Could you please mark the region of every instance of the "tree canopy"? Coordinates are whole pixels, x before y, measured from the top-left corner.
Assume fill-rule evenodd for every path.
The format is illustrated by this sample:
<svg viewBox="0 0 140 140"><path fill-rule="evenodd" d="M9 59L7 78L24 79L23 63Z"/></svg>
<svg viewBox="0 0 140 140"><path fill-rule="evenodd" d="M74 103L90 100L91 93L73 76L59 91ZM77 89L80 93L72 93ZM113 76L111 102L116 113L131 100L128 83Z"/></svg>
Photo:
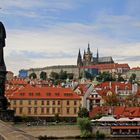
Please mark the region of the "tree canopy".
<svg viewBox="0 0 140 140"><path fill-rule="evenodd" d="M37 77L37 76L34 72L30 74L29 77L31 79L36 79Z"/></svg>
<svg viewBox="0 0 140 140"><path fill-rule="evenodd" d="M81 118L85 117L89 117L89 113L87 109L85 108L80 108L78 113L78 117L82 117Z"/></svg>
<svg viewBox="0 0 140 140"><path fill-rule="evenodd" d="M40 73L40 79L45 80L47 79L47 73L43 71Z"/></svg>

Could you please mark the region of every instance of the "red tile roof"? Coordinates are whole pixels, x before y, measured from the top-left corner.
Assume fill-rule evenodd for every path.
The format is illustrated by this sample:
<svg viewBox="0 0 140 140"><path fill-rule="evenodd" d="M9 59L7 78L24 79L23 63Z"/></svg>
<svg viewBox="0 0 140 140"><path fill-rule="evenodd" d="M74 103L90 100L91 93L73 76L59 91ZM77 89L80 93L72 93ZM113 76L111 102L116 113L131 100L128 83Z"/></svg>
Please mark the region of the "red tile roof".
<svg viewBox="0 0 140 140"><path fill-rule="evenodd" d="M132 70L140 70L140 67L134 67L132 68L130 69Z"/></svg>
<svg viewBox="0 0 140 140"><path fill-rule="evenodd" d="M7 83L13 85L27 85L27 83L24 79L20 78L15 78L17 79L8 80Z"/></svg>
<svg viewBox="0 0 140 140"><path fill-rule="evenodd" d="M71 88L66 88L50 87L34 87L30 85L28 85L19 90L14 92L12 96L9 97L9 99L80 99L80 98L77 94L73 92Z"/></svg>
<svg viewBox="0 0 140 140"><path fill-rule="evenodd" d="M119 106L115 107L114 111L114 115L119 117L120 116L122 115L125 109L125 107L123 106Z"/></svg>
<svg viewBox="0 0 140 140"><path fill-rule="evenodd" d="M117 117L117 118L122 117L127 117L131 118L140 117L140 107L129 107L119 106L115 107L101 106L103 107L99 106L98 107L94 107L90 112L90 114L89 112L91 118L96 116L96 114L101 113L103 114L108 113L110 108L112 108L113 112L113 115Z"/></svg>
<svg viewBox="0 0 140 140"><path fill-rule="evenodd" d="M87 84L79 84L77 88L80 90L82 95L84 95L86 93L87 89L88 89Z"/></svg>
<svg viewBox="0 0 140 140"><path fill-rule="evenodd" d="M106 89L111 90L115 92L116 86L118 90L126 90L126 86L128 90L132 90L132 83L128 82L118 82L115 81L111 82L103 82L99 85L94 87L97 88Z"/></svg>
<svg viewBox="0 0 140 140"><path fill-rule="evenodd" d="M130 69L129 65L127 64L122 64L115 63L111 64L98 64L96 65L84 66L80 68L95 68L101 70L107 69L111 69L124 68Z"/></svg>

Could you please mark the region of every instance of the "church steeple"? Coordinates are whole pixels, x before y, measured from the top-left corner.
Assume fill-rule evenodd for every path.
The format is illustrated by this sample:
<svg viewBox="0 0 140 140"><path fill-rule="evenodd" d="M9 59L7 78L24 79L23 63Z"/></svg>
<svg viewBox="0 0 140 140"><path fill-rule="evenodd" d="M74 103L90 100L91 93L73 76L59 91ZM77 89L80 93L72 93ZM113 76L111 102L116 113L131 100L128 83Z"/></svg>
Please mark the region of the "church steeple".
<svg viewBox="0 0 140 140"><path fill-rule="evenodd" d="M85 60L85 55L86 53L84 49L83 60Z"/></svg>
<svg viewBox="0 0 140 140"><path fill-rule="evenodd" d="M99 59L98 47L97 49L97 57L96 55L97 59Z"/></svg>
<svg viewBox="0 0 140 140"><path fill-rule="evenodd" d="M77 66L82 66L82 59L80 49L79 50L77 61Z"/></svg>
<svg viewBox="0 0 140 140"><path fill-rule="evenodd" d="M87 53L90 54L90 44L88 43Z"/></svg>

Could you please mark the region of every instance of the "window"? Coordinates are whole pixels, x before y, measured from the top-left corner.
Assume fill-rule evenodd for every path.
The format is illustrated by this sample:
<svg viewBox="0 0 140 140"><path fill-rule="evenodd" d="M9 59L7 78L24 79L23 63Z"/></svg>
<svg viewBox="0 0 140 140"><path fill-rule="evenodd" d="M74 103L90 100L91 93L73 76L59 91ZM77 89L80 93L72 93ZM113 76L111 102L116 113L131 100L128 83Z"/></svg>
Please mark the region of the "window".
<svg viewBox="0 0 140 140"><path fill-rule="evenodd" d="M35 93L36 96L40 96L40 93Z"/></svg>
<svg viewBox="0 0 140 140"><path fill-rule="evenodd" d="M19 113L22 114L23 110L23 108L21 106L19 109Z"/></svg>
<svg viewBox="0 0 140 140"><path fill-rule="evenodd" d="M29 96L33 96L33 93L29 93Z"/></svg>
<svg viewBox="0 0 140 140"><path fill-rule="evenodd" d="M49 115L50 109L51 108L46 108L47 115L48 113Z"/></svg>
<svg viewBox="0 0 140 140"><path fill-rule="evenodd" d="M46 96L51 96L51 93L47 92L49 93L46 93Z"/></svg>
<svg viewBox="0 0 140 140"><path fill-rule="evenodd" d="M58 113L60 113L60 108L58 108Z"/></svg>
<svg viewBox="0 0 140 140"><path fill-rule="evenodd" d="M44 100L42 100L41 103L41 105L44 105Z"/></svg>
<svg viewBox="0 0 140 140"><path fill-rule="evenodd" d="M69 105L69 101L67 101L67 105Z"/></svg>
<svg viewBox="0 0 140 140"><path fill-rule="evenodd" d="M70 110L71 109L67 108L67 114L69 114Z"/></svg>
<svg viewBox="0 0 140 140"><path fill-rule="evenodd" d="M55 101L52 101L52 104L55 105Z"/></svg>
<svg viewBox="0 0 140 140"><path fill-rule="evenodd" d="M52 108L52 113L55 114L55 108Z"/></svg>
<svg viewBox="0 0 140 140"><path fill-rule="evenodd" d="M22 105L23 103L22 99L21 101L20 99L19 104Z"/></svg>
<svg viewBox="0 0 140 140"><path fill-rule="evenodd" d="M13 104L16 105L16 100L13 100Z"/></svg>
<svg viewBox="0 0 140 140"><path fill-rule="evenodd" d="M58 101L58 105L60 105L60 101Z"/></svg>
<svg viewBox="0 0 140 140"><path fill-rule="evenodd" d="M74 114L77 114L77 108L74 108Z"/></svg>
<svg viewBox="0 0 140 140"><path fill-rule="evenodd" d="M37 107L34 107L34 114L37 114Z"/></svg>
<svg viewBox="0 0 140 140"><path fill-rule="evenodd" d="M73 96L73 94L71 93L64 93L64 96Z"/></svg>
<svg viewBox="0 0 140 140"><path fill-rule="evenodd" d="M28 105L31 105L31 100L29 100L28 103Z"/></svg>
<svg viewBox="0 0 140 140"><path fill-rule="evenodd" d="M44 108L41 108L41 113L44 114Z"/></svg>
<svg viewBox="0 0 140 140"><path fill-rule="evenodd" d="M47 101L47 105L51 104L49 103L51 102Z"/></svg>
<svg viewBox="0 0 140 140"><path fill-rule="evenodd" d="M59 93L55 93L55 96L59 96Z"/></svg>
<svg viewBox="0 0 140 140"><path fill-rule="evenodd" d="M24 93L20 93L20 96L24 96L26 94Z"/></svg>
<svg viewBox="0 0 140 140"><path fill-rule="evenodd" d="M29 107L28 110L28 114L31 114L31 107Z"/></svg>
<svg viewBox="0 0 140 140"><path fill-rule="evenodd" d="M74 101L74 105L77 105L77 101Z"/></svg>
<svg viewBox="0 0 140 140"><path fill-rule="evenodd" d="M35 100L34 103L34 105L37 105L37 100Z"/></svg>

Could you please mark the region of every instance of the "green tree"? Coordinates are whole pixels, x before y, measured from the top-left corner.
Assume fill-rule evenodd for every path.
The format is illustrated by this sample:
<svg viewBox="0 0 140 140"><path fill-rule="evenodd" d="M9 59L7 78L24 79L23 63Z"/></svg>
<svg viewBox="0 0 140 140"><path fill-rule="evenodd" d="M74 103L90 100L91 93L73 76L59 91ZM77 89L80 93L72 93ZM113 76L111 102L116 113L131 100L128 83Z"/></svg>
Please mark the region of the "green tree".
<svg viewBox="0 0 140 140"><path fill-rule="evenodd" d="M81 132L81 137L86 138L87 137L91 137L92 132L91 134L92 131L91 122L89 119L90 118L85 117L87 118L83 117L85 118L78 118L77 121L78 126L79 125Z"/></svg>
<svg viewBox="0 0 140 140"><path fill-rule="evenodd" d="M46 72L42 71L40 74L40 79L45 80L47 79L47 76Z"/></svg>
<svg viewBox="0 0 140 140"><path fill-rule="evenodd" d="M96 78L98 79L96 80L100 82L111 81L115 81L115 79L113 78L111 73L107 72L102 72L104 73L99 73L99 74Z"/></svg>
<svg viewBox="0 0 140 140"><path fill-rule="evenodd" d="M133 72L129 79L130 82L134 82L136 79L136 74L134 73Z"/></svg>
<svg viewBox="0 0 140 140"><path fill-rule="evenodd" d="M74 74L72 73L67 73L67 77L70 79L73 79Z"/></svg>
<svg viewBox="0 0 140 140"><path fill-rule="evenodd" d="M29 77L31 79L36 79L37 77L37 76L34 72L30 74Z"/></svg>
<svg viewBox="0 0 140 140"><path fill-rule="evenodd" d="M63 80L67 79L67 73L68 72L61 70L59 74L59 79Z"/></svg>
<svg viewBox="0 0 140 140"><path fill-rule="evenodd" d="M87 109L85 108L80 108L78 112L78 117L82 118L85 117L89 117L89 113Z"/></svg>
<svg viewBox="0 0 140 140"><path fill-rule="evenodd" d="M59 79L59 74L55 72L51 72L50 77L55 80Z"/></svg>
<svg viewBox="0 0 140 140"><path fill-rule="evenodd" d="M58 123L60 120L59 114L57 114L59 113L55 114L54 119L54 121Z"/></svg>

